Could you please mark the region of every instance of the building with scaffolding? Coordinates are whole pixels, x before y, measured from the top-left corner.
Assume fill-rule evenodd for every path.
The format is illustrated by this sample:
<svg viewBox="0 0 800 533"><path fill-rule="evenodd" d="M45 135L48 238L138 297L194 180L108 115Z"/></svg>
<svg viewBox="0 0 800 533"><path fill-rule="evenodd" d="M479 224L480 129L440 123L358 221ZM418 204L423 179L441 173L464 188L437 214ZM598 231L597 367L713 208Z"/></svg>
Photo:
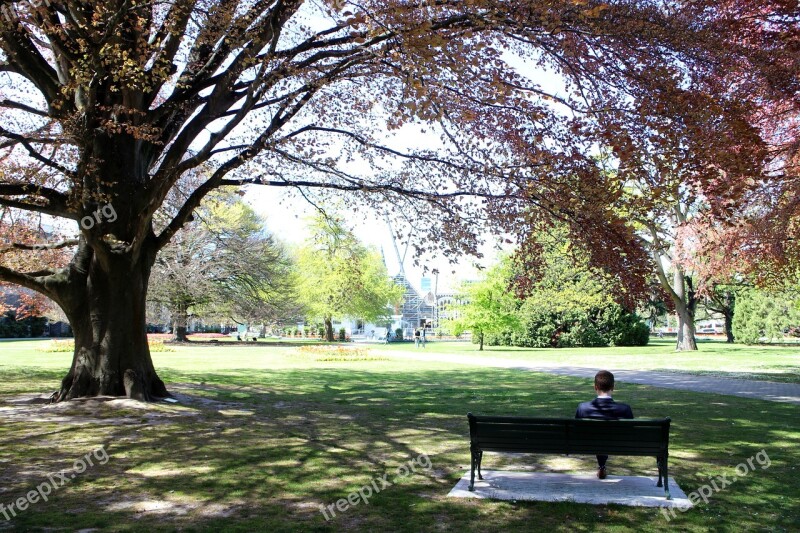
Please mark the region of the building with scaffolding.
<svg viewBox="0 0 800 533"><path fill-rule="evenodd" d="M441 320L447 318L449 312L448 307L457 302L457 295L450 291L438 292L438 270L432 270L433 277L419 277L419 285L411 282L406 274L404 266L410 243L406 243L402 255L388 219L387 220L392 238L392 247L397 259L398 271L391 279L403 289L402 301L395 305L388 323L378 324L366 323L360 320L346 320L334 323L335 328L342 327L352 336L372 338L385 338L387 332L391 332L392 336L396 336L397 330L402 330L402 338L407 339L413 338L415 330L424 327L429 337L440 333ZM381 253L388 269L386 258L387 249L382 246Z"/></svg>
<svg viewBox="0 0 800 533"><path fill-rule="evenodd" d="M436 309L436 298L432 291L422 294L414 288L402 271L392 278L396 284L404 288L403 300L395 309L393 320L395 327L403 329L403 337L412 336L415 329L420 328L430 329L435 327Z"/></svg>

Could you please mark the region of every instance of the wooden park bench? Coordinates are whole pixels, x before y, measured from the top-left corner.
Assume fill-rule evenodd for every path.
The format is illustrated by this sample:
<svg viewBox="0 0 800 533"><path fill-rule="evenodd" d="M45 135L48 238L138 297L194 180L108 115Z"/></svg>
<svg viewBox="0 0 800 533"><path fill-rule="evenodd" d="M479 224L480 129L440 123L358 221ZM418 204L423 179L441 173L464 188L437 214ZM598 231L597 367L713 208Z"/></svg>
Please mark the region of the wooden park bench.
<svg viewBox="0 0 800 533"><path fill-rule="evenodd" d="M659 476L657 487L663 486L667 500L671 499L668 486L668 451L670 418L652 419L601 420L595 419L518 417L512 416L480 416L468 413L470 432L471 470L470 491L474 491L475 470L482 481L481 464L484 451L526 453L611 455L632 456L651 456L656 458Z"/></svg>

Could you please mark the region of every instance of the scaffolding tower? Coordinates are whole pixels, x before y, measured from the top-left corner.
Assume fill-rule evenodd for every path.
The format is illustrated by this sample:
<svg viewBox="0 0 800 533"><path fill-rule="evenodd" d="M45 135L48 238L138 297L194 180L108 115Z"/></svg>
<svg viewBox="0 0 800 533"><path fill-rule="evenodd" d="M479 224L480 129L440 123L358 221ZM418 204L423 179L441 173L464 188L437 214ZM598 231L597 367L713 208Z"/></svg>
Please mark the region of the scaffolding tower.
<svg viewBox="0 0 800 533"><path fill-rule="evenodd" d="M435 315L435 301L431 301L430 295L423 296L410 284L403 271L394 277L394 282L404 288L403 303L396 308L396 315L400 315L402 327L406 336L413 334L414 329L421 327L432 327Z"/></svg>

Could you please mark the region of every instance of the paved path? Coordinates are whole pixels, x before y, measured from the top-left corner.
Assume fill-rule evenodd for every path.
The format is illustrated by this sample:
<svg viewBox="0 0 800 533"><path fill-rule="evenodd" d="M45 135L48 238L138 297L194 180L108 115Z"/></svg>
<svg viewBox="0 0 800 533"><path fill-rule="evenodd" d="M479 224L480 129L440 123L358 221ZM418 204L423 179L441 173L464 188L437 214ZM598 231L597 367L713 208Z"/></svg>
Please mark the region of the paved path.
<svg viewBox="0 0 800 533"><path fill-rule="evenodd" d="M672 500L665 499L664 489L656 486L657 477L633 476L610 476L601 481L593 474L573 474L521 471L509 471L483 470L483 480L475 480L474 491L469 491L470 471L466 472L447 497L526 501L565 501L600 505L613 504L636 506L678 508L683 511L694 506L673 478L668 479Z"/></svg>
<svg viewBox="0 0 800 533"><path fill-rule="evenodd" d="M667 388L745 397L800 405L800 384L745 380L688 374L689 373L636 370L611 369L617 381ZM596 372L596 368L551 364L533 364L527 361L520 360L427 352L412 353L385 351L384 355L426 361L434 361L543 372L561 375L581 377L592 379Z"/></svg>

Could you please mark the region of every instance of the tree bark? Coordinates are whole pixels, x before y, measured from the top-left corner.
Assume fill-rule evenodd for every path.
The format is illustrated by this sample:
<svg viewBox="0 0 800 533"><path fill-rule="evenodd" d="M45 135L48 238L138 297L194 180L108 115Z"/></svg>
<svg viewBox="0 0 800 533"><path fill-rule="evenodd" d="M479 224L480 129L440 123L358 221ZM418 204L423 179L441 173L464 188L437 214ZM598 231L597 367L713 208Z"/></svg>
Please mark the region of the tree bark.
<svg viewBox="0 0 800 533"><path fill-rule="evenodd" d="M676 267L674 272L673 283L673 293L677 296L674 300L678 322L676 347L676 351L683 351L698 350L695 335L695 313L697 302L692 283L692 278L685 275L682 269Z"/></svg>
<svg viewBox="0 0 800 533"><path fill-rule="evenodd" d="M687 305L677 305L676 313L678 321L676 351L682 351L697 350L695 332L694 313L689 311Z"/></svg>
<svg viewBox="0 0 800 533"><path fill-rule="evenodd" d="M479 335L479 351L483 351L484 349L484 336L483 332L480 332Z"/></svg>
<svg viewBox="0 0 800 533"><path fill-rule="evenodd" d="M66 401L74 398L101 395L122 396L145 401L152 401L169 396L164 384L155 371L147 343L145 306L148 280L155 252L140 254L137 260L133 254L104 254L101 260L87 247L84 252L87 256L87 271L83 273L73 267L71 278L59 295L59 303L65 311L75 335L75 348L71 368L63 380L60 389L51 397L54 402Z"/></svg>
<svg viewBox="0 0 800 533"><path fill-rule="evenodd" d="M172 314L173 322L173 341L178 342L189 342L187 335L188 314L185 306L179 306L174 309Z"/></svg>
<svg viewBox="0 0 800 533"><path fill-rule="evenodd" d="M723 315L725 327L724 331L726 335L726 343L734 343L734 336L732 326L732 322L735 310L735 295L733 291L729 290L723 290L714 285L706 301L706 306L709 310Z"/></svg>
<svg viewBox="0 0 800 533"><path fill-rule="evenodd" d="M721 308L720 310L724 317L726 340L727 343L734 343L735 340L732 325L735 307L735 295L729 290L724 292Z"/></svg>
<svg viewBox="0 0 800 533"><path fill-rule="evenodd" d="M732 328L733 312L729 311L724 313L723 312L724 318L726 341L728 343L734 343L735 339Z"/></svg>
<svg viewBox="0 0 800 533"><path fill-rule="evenodd" d="M329 316L324 318L325 340L329 342L334 342L334 333L332 323L332 317Z"/></svg>

